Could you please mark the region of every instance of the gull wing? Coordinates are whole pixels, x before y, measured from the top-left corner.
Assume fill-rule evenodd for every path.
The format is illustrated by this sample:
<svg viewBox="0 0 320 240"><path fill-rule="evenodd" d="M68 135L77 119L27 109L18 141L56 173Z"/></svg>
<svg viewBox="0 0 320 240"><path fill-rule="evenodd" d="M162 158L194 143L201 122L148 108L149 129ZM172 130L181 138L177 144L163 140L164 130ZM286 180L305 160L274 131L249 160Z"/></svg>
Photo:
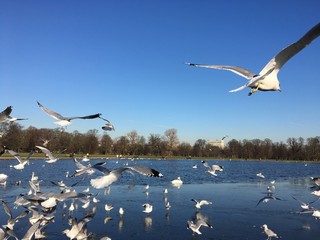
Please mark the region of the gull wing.
<svg viewBox="0 0 320 240"><path fill-rule="evenodd" d="M7 215L8 215L11 220L12 218L12 214L10 209L7 204L7 203L2 200L2 204Z"/></svg>
<svg viewBox="0 0 320 240"><path fill-rule="evenodd" d="M282 50L273 58L269 61L265 67L261 70L260 75L264 75L268 70L272 68L279 69L291 58L298 53L320 35L320 23L316 25L311 29L301 38L297 41Z"/></svg>
<svg viewBox="0 0 320 240"><path fill-rule="evenodd" d="M154 169L143 166L128 166L130 167L126 167L124 168L130 169L139 173L146 176L153 177L160 177L160 178L164 176L161 173Z"/></svg>
<svg viewBox="0 0 320 240"><path fill-rule="evenodd" d="M24 161L19 154L14 151L10 149L7 149L7 150L9 153L10 154L14 157L21 163L25 162Z"/></svg>
<svg viewBox="0 0 320 240"><path fill-rule="evenodd" d="M249 79L253 78L256 74L244 68L238 66L234 66L216 65L211 65L201 64L187 63L187 65L192 66L207 68L209 68L221 70L225 70L230 71L234 73L247 79Z"/></svg>
<svg viewBox="0 0 320 240"><path fill-rule="evenodd" d="M22 239L23 240L28 240L32 239L33 236L37 230L39 228L40 224L41 221L37 221L36 223L31 226Z"/></svg>
<svg viewBox="0 0 320 240"><path fill-rule="evenodd" d="M55 112L49 109L48 109L41 104L37 101L37 103L42 110L55 119L60 120L66 120L68 119L58 113Z"/></svg>
<svg viewBox="0 0 320 240"><path fill-rule="evenodd" d="M8 106L7 108L0 113L0 122L4 121L5 119L9 117L12 111L12 106Z"/></svg>
<svg viewBox="0 0 320 240"><path fill-rule="evenodd" d="M77 117L67 117L66 120L81 119L92 119L99 118L101 114L99 112L98 114L94 114L85 116Z"/></svg>
<svg viewBox="0 0 320 240"><path fill-rule="evenodd" d="M35 146L38 148L44 153L51 159L55 159L54 158L52 154L47 148L40 146Z"/></svg>

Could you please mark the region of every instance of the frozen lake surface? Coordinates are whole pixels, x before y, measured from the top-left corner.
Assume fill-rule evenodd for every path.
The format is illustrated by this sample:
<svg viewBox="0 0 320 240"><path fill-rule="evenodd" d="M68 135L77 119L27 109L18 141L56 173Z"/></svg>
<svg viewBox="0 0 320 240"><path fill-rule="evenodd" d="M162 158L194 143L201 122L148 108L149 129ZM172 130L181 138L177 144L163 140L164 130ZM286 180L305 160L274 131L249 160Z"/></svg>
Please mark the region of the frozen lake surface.
<svg viewBox="0 0 320 240"><path fill-rule="evenodd" d="M21 206L14 208L14 201L19 194L27 194L30 188L29 182L33 171L42 180L40 184L42 193L47 192L60 192L60 188L54 185L49 181L57 182L63 180L68 186L81 180L74 188L78 193L90 187L89 193L94 194L101 201L95 205L92 201L87 209L81 208L84 203L79 200L73 201L78 208L71 213L68 209L73 200L59 202L54 213L55 219L44 228L48 239L69 239L61 232L66 229L70 229L68 222L68 216L75 216L78 220L91 213L93 207L97 205L97 211L93 219L87 223L87 232L92 233L89 239L100 239L106 236L112 239L216 239L266 239L261 226L266 224L283 239L318 239L320 232L320 221L308 214L297 214L301 210L300 203L294 200L292 196L305 202L309 202L318 198L311 194L313 184L309 178L320 176L319 163L255 161L220 161L208 160L209 164L218 164L224 167L224 172L218 172L216 177L206 173L206 169L199 160L141 160L91 159L91 164L103 161L107 162L106 167L111 170L127 164L132 165L141 165L153 168L164 174L163 178L150 178L136 173L132 174L125 172L120 180L111 185L109 192L93 189L89 182L91 178L96 178L100 174L82 177L66 178L66 170L71 174L77 169L72 160L60 160L54 164L48 164L43 160L31 160L24 170L17 170L9 166L17 164L16 160L0 161L0 172L9 175L7 185L0 187L1 199L8 203L14 217L26 209ZM201 227L202 235L192 234L191 230L187 228L187 221L197 219L201 214L214 228ZM28 219L31 213L17 222L14 228L14 232L20 240L31 226ZM273 196L282 200L272 200L267 203L256 204L267 194L267 188L274 179ZM194 206L192 199L206 199L214 203L197 210ZM6 224L9 217L0 205L0 226ZM169 182L179 176L184 181L180 188L175 187ZM149 203L153 205L153 211L149 214L142 212L144 203ZM105 203L112 204L114 208L108 214L104 208ZM124 216L120 217L118 211L121 206L124 210ZM255 175L260 172L265 176L264 180ZM320 208L320 201L311 205L316 208ZM165 206L169 200L171 207L168 211ZM164 197L163 190L168 188L168 193ZM147 184L150 186L148 190L144 189ZM20 179L22 184L15 185ZM63 209L64 202L68 207ZM192 168L196 164L198 168Z"/></svg>

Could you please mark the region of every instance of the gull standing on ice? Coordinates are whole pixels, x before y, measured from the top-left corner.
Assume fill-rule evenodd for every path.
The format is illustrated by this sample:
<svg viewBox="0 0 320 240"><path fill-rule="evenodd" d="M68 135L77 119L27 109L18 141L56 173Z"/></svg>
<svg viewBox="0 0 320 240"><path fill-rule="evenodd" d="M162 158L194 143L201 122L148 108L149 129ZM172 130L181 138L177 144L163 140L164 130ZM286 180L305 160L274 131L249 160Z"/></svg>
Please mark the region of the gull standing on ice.
<svg viewBox="0 0 320 240"><path fill-rule="evenodd" d="M268 227L265 223L264 225L262 225L263 230L264 228L264 233L268 236L267 240L270 240L272 237L279 238L277 234L270 229Z"/></svg>
<svg viewBox="0 0 320 240"><path fill-rule="evenodd" d="M153 206L151 204L147 203L146 203L142 205L144 208L143 212L147 213L148 214L152 212L153 208Z"/></svg>
<svg viewBox="0 0 320 240"><path fill-rule="evenodd" d="M190 66L209 68L223 70L227 70L239 75L249 80L246 84L236 89L229 91L234 92L242 90L247 87L252 88L249 94L249 96L258 91L281 91L280 84L277 76L279 71L286 62L303 49L315 39L320 35L320 23L318 23L301 38L297 41L282 50L273 58L266 65L258 75L244 68L236 66L212 65L188 63L186 63Z"/></svg>
<svg viewBox="0 0 320 240"><path fill-rule="evenodd" d="M90 119L99 118L101 114L100 113L91 115L76 117L65 117L49 109L48 109L41 104L37 101L37 103L42 110L52 117L57 120L59 120L60 121L54 123L56 124L63 127L67 126L71 124L71 120L78 119Z"/></svg>

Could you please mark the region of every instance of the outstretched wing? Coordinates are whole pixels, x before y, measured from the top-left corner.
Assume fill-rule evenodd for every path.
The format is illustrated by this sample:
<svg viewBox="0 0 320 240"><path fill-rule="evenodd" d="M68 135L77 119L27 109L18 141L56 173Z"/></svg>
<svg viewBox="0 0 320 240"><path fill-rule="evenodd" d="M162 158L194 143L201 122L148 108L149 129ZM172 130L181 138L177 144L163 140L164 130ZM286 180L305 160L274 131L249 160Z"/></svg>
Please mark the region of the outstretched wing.
<svg viewBox="0 0 320 240"><path fill-rule="evenodd" d="M47 148L40 146L35 146L38 148L50 158L48 159L54 159L53 155L52 154Z"/></svg>
<svg viewBox="0 0 320 240"><path fill-rule="evenodd" d="M42 110L55 119L60 120L67 120L66 118L58 113L55 112L49 109L48 109L41 104L37 101L37 103Z"/></svg>
<svg viewBox="0 0 320 240"><path fill-rule="evenodd" d="M187 65L192 66L207 68L209 68L221 70L225 70L230 71L238 75L247 79L250 79L256 75L257 74L255 74L249 70L246 69L238 66L234 66L220 65L211 65L201 64L187 63Z"/></svg>
<svg viewBox="0 0 320 240"><path fill-rule="evenodd" d="M261 70L260 75L264 75L268 70L272 68L279 69L291 58L298 53L320 35L320 23L317 24L304 35L304 36L294 43L285 48L281 51L273 58L269 61L265 67Z"/></svg>
<svg viewBox="0 0 320 240"><path fill-rule="evenodd" d="M159 178L163 177L163 174L158 171L154 169L143 166L130 166L125 168L130 169L139 173L146 176L153 177L161 177Z"/></svg>

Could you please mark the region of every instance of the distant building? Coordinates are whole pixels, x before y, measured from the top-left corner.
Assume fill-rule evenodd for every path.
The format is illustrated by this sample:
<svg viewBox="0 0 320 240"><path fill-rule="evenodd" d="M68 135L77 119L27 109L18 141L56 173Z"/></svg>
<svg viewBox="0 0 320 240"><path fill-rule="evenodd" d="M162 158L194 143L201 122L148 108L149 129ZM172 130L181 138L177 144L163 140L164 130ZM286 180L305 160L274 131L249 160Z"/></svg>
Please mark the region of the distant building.
<svg viewBox="0 0 320 240"><path fill-rule="evenodd" d="M224 143L224 139L228 138L228 135L226 135L220 140L210 140L209 139L208 144L212 146L219 147L220 149L224 149L225 145Z"/></svg>
<svg viewBox="0 0 320 240"><path fill-rule="evenodd" d="M221 148L222 149L224 149L225 146L224 141L225 140L209 140L208 143L209 145Z"/></svg>

